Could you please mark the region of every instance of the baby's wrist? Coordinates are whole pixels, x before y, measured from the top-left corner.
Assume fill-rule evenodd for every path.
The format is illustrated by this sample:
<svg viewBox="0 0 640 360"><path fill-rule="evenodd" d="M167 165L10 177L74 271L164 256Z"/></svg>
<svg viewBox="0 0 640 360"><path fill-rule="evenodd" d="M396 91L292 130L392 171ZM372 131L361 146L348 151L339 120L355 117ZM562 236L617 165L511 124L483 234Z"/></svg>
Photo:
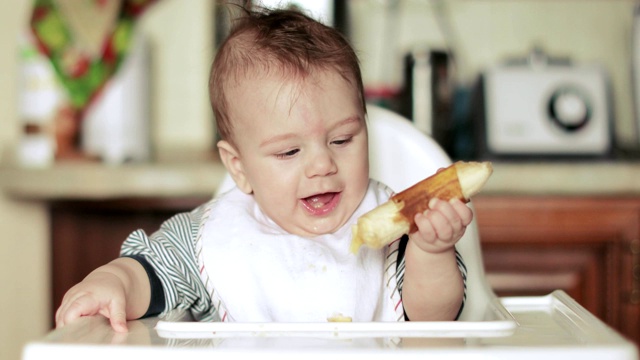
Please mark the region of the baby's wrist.
<svg viewBox="0 0 640 360"><path fill-rule="evenodd" d="M422 254L430 256L449 256L455 253L455 244L440 244L420 243L417 241L409 241L407 245L408 249L406 251L415 251ZM409 248L416 248L412 250L409 250Z"/></svg>

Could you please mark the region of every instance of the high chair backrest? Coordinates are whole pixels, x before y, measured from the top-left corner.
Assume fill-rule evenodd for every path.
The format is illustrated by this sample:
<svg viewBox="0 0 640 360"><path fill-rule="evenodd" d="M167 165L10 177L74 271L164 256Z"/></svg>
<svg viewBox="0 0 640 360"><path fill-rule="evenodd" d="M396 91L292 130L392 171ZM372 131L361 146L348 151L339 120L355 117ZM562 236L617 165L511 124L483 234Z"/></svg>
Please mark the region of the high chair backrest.
<svg viewBox="0 0 640 360"><path fill-rule="evenodd" d="M368 117L369 146L370 160L370 176L384 183L397 192L401 191L421 180L433 174L439 169L451 165L451 160L441 147L430 137L418 130L410 121L398 114L375 105L367 105ZM488 303L495 301L495 296L487 283L485 279L476 221L474 219L457 245L457 248L464 260L467 270L467 300L459 320L472 321L480 321L492 316L485 313L489 308ZM228 174L216 191L216 195L228 190L234 186L233 180Z"/></svg>

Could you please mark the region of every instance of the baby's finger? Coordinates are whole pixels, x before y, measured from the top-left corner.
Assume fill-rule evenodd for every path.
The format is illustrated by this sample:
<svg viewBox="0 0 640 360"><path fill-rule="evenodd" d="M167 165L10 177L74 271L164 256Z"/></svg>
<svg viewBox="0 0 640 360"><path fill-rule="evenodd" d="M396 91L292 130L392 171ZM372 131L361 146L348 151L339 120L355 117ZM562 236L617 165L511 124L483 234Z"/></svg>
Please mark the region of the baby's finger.
<svg viewBox="0 0 640 360"><path fill-rule="evenodd" d="M453 199L449 202L453 208L456 212L465 227L469 225L473 219L473 212L470 207L461 201L457 199Z"/></svg>
<svg viewBox="0 0 640 360"><path fill-rule="evenodd" d="M56 315L56 327L60 328L73 321L83 316L96 314L97 311L95 303L86 297L79 296L66 301L64 301Z"/></svg>
<svg viewBox="0 0 640 360"><path fill-rule="evenodd" d="M436 238L442 240L446 240L452 238L455 232L454 227L448 218L444 215L442 211L427 211L427 217L430 221L436 233Z"/></svg>
<svg viewBox="0 0 640 360"><path fill-rule="evenodd" d="M109 318L112 328L117 332L127 332L128 330L126 320L126 314L125 309L123 304L117 301L112 301L109 307L108 312L105 316Z"/></svg>
<svg viewBox="0 0 640 360"><path fill-rule="evenodd" d="M64 326L65 324L64 320L63 319L63 315L66 311L66 307L65 303L63 298L63 300L62 304L58 307L57 311L56 311L54 319L55 319L56 328L60 328Z"/></svg>
<svg viewBox="0 0 640 360"><path fill-rule="evenodd" d="M449 224L453 227L457 228L462 227L462 220L458 214L456 210L451 203L436 198L432 198L429 203L429 207L430 209L440 213Z"/></svg>
<svg viewBox="0 0 640 360"><path fill-rule="evenodd" d="M437 239L437 233L430 219L424 214L429 213L428 209L426 213L420 213L416 214L414 220L418 228L421 235L427 243L434 243Z"/></svg>

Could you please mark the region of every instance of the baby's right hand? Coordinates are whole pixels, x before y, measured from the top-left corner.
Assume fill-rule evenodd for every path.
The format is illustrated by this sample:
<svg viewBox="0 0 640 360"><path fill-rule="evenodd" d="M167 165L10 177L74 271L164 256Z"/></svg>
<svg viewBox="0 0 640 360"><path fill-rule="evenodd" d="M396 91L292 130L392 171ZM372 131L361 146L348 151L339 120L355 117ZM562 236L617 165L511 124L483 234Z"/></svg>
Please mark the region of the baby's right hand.
<svg viewBox="0 0 640 360"><path fill-rule="evenodd" d="M125 289L124 285L119 277L107 271L102 271L99 269L90 274L81 282L72 287L65 295L55 317L56 323L56 328L60 328L82 316L102 315L108 318L113 329L118 332L127 332L126 318Z"/></svg>

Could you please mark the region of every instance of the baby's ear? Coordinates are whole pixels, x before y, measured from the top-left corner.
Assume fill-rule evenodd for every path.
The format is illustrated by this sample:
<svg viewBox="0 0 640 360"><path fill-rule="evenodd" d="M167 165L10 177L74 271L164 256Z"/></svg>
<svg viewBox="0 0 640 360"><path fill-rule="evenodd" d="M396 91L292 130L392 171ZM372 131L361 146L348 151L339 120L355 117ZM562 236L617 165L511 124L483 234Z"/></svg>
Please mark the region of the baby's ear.
<svg viewBox="0 0 640 360"><path fill-rule="evenodd" d="M221 140L217 145L220 157L225 167L230 174L240 190L248 194L252 193L252 187L248 181L240 155L236 148L227 141Z"/></svg>

